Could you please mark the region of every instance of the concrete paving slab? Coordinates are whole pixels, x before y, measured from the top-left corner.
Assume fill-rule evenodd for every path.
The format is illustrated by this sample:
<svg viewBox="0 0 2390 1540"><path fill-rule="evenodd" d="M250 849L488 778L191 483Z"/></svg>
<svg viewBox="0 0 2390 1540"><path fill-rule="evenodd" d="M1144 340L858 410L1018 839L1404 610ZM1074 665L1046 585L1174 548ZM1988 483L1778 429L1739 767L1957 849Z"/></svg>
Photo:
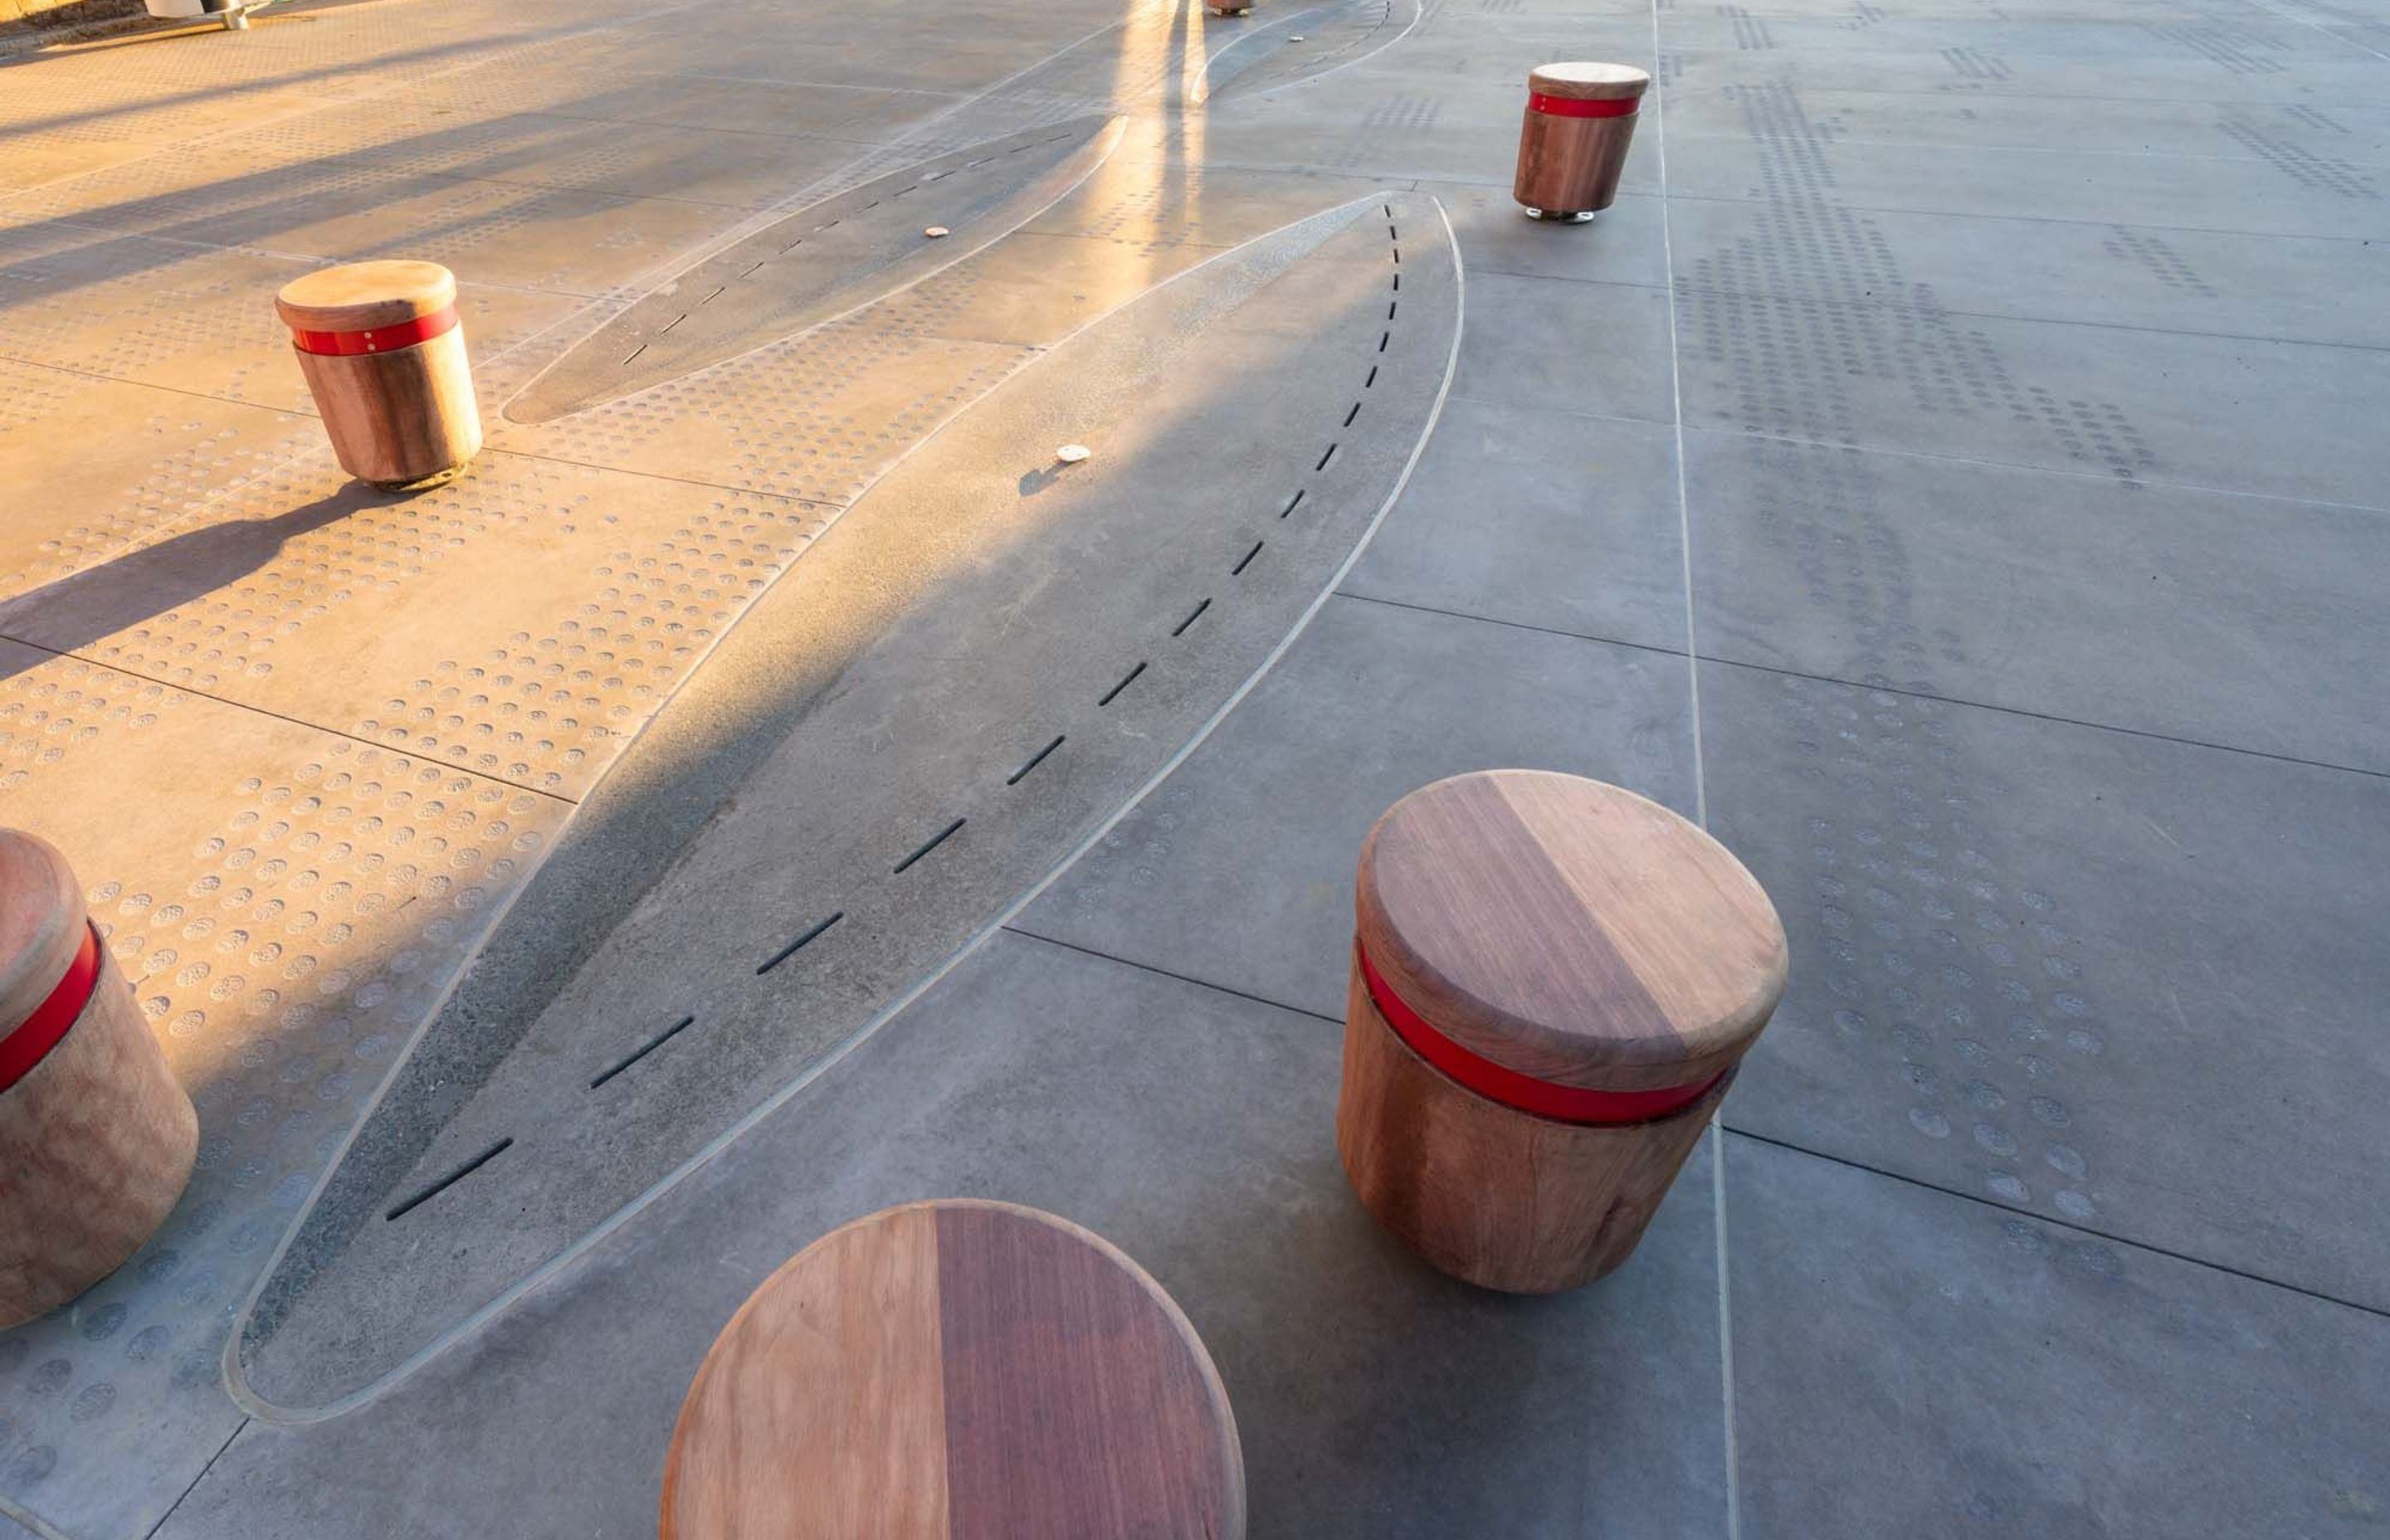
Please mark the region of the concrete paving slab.
<svg viewBox="0 0 2390 1540"><path fill-rule="evenodd" d="M1497 185L1425 181L1420 185L1446 206L1460 242L1465 268L1471 274L1573 279L1666 289L1669 279L1662 206L1658 198L1626 194L1590 224L1564 225L1530 219L1511 196L1511 183L1506 178Z"/></svg>
<svg viewBox="0 0 2390 1540"><path fill-rule="evenodd" d="M1852 445L2068 470L2114 479L2370 506L2381 497L2377 458L2359 424L2365 401L2390 386L2390 353L2115 327L1953 315L1934 302L1846 303L1689 289L1683 294L1684 404L1689 424ZM1831 263L1831 244L1795 233L1787 256L1793 263ZM2168 382L2162 395L2142 389L2151 379Z"/></svg>
<svg viewBox="0 0 2390 1540"><path fill-rule="evenodd" d="M1712 1215L1706 1158L1697 1154L1632 1263L1595 1290L1529 1301L1475 1291L1425 1269L1372 1225L1344 1187L1330 1136L1340 1027L1022 936L1004 934L803 1094L524 1304L360 1413L307 1428L249 1428L161 1533L161 1540L315 1535L401 1521L432 1534L461 1526L628 1536L650 1533L662 1456L677 1404L711 1336L747 1293L790 1253L850 1216L928 1194L994 1195L1047 1208L1095 1228L1139 1260L1186 1310L1220 1368L1240 1426L1255 1535L1716 1534L1724 1505Z"/></svg>
<svg viewBox="0 0 2390 1540"><path fill-rule="evenodd" d="M192 1186L162 1228L130 1264L75 1302L0 1339L0 1479L11 1499L71 1534L144 1534L240 1423L216 1380L225 1323L406 1033L518 877L524 858L556 832L564 803L14 642L0 645L0 795L8 823L44 835L68 851L102 931L199 1113L200 1147ZM176 797L125 798L119 775L177 789Z"/></svg>
<svg viewBox="0 0 2390 1540"><path fill-rule="evenodd" d="M1262 171L1208 166L1186 157L1142 155L1121 151L1105 160L1081 186L1022 226L1023 234L1078 237L1112 242L1141 251L1162 246L1231 247L1380 188L1380 183L1366 177L1322 174L1304 170ZM1439 195L1458 226L1458 211Z"/></svg>
<svg viewBox="0 0 2390 1540"><path fill-rule="evenodd" d="M2022 213L2113 225L2120 209L2130 209L2134 225L2252 234L2380 240L2390 235L2390 202L2379 195L2380 173L2357 163L2311 155L2293 143L2277 143L2258 160L2224 160L2160 154L1986 148L1968 152L1969 174L1950 176L1947 152L1932 146L1882 143L1831 145L1796 118L1748 141L1688 137L1671 148L1671 191L1696 198L1730 199L1804 195L1828 198L1849 208L1994 217Z"/></svg>
<svg viewBox="0 0 2390 1540"><path fill-rule="evenodd" d="M1442 776L1500 764L1563 770L1611 781L1682 809L1692 802L1690 723L1684 661L1653 652L1340 597L1214 737L1015 922L1031 932L1341 1020L1350 962L1353 868L1366 830L1400 795Z"/></svg>
<svg viewBox="0 0 2390 1540"><path fill-rule="evenodd" d="M2013 100L1984 100L1979 92L1892 88L1836 90L1731 81L1685 84L1670 95L1668 130L1676 138L1734 138L1796 120L1833 144L1911 144L1970 151L1993 148L2139 153L2265 160L2267 146L2371 166L2390 156L2390 109L2345 102L2325 108L2299 102L2220 102L2207 98L2058 97L2033 95L2037 81L2024 81Z"/></svg>
<svg viewBox="0 0 2390 1540"><path fill-rule="evenodd" d="M1688 82L1703 88L1736 83L1826 92L1872 91L1949 95L1991 110L2012 110L2024 104L2118 100L2216 102L2239 107L2309 106L2328 112L2378 107L2384 61L2353 49L2331 58L2303 59L2294 71L2239 71L2185 50L2173 56L2078 60L2058 47L2024 59L1992 49L1985 39L1950 38L1942 45L1904 49L1873 47L1863 31L1843 46L1795 51L1773 49L1756 36L1748 46L1733 40L1729 32L1706 45L1677 38L1671 49Z"/></svg>
<svg viewBox="0 0 2390 1540"><path fill-rule="evenodd" d="M1844 240L1874 250L1897 278L1856 263L1827 272L1782 262L1784 210L1772 203L1677 199L1671 211L1673 238L1694 258L1687 282L1822 300L1857 301L1870 294L1894 302L1921 290L1952 313L2382 348L2390 345L2390 276L2374 247L2362 240L2302 238L2004 216L1857 212L1833 218Z"/></svg>
<svg viewBox="0 0 2390 1540"><path fill-rule="evenodd" d="M2364 1134L2390 1084L2390 1055L2370 1023L2390 962L2371 941L2332 918L2390 904L2390 779L1715 663L1703 669L1703 739L1712 828L1771 892L1802 965L1725 1114L1728 1126L2378 1310L2388 1302L2385 1231Z"/></svg>
<svg viewBox="0 0 2390 1540"><path fill-rule="evenodd" d="M0 477L14 505L0 524L0 594L13 598L168 532L196 511L228 481L268 473L277 465L312 448L319 430L313 420L32 364L0 361ZM78 446L72 457L58 454L61 443Z"/></svg>
<svg viewBox="0 0 2390 1540"><path fill-rule="evenodd" d="M1450 404L1405 498L1343 585L1357 597L1675 651L1687 646L1684 566L1673 426L1600 419L1463 399Z"/></svg>
<svg viewBox="0 0 2390 1540"><path fill-rule="evenodd" d="M927 444L837 528L768 604L788 616L786 690L817 701L574 976L501 1039L481 1031L425 1043L379 1107L243 1335L247 1385L270 1405L315 1408L361 1392L699 1155L775 1088L797 1082L1068 859L1226 705L1303 621L1399 487L1447 382L1460 302L1448 236L1428 199L1394 194L1330 212L1222 257L1056 351ZM1057 471L1047 444L1099 445L1096 461ZM861 753L882 766L872 781L826 797ZM1291 353L1284 339L1308 326L1310 345Z"/></svg>
<svg viewBox="0 0 2390 1540"><path fill-rule="evenodd" d="M2175 1533L2320 1535L2362 1529L2383 1511L2390 1462L2376 1431L2390 1409L2390 1322L2364 1312L1732 1136L1725 1148L1742 1532L1755 1537L1849 1534L2024 1534L2066 1537ZM1867 1471L1866 1480L1820 1481L1828 1469Z"/></svg>
<svg viewBox="0 0 2390 1540"><path fill-rule="evenodd" d="M1666 291L1615 284L1486 275L1472 276L1469 289L1471 315L1483 322L1466 334L1455 395L1491 404L1652 422L1674 420L1669 302Z"/></svg>
<svg viewBox="0 0 2390 1540"><path fill-rule="evenodd" d="M2390 560L2390 524L2371 510L2127 486L2086 478L1698 432L1686 441L1689 498L1700 514L1693 566L1703 655L1859 683L1881 681L1927 694L2379 773L2390 772L2390 729L2371 708L2389 636L2371 575Z"/></svg>

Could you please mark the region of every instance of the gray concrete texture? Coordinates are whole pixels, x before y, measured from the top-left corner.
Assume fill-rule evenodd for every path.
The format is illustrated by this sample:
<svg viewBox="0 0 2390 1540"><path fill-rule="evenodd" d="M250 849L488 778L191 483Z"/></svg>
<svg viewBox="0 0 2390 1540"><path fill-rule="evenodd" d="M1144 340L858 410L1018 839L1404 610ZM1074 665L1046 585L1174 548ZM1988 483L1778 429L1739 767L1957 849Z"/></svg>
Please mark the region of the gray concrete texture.
<svg viewBox="0 0 2390 1540"><path fill-rule="evenodd" d="M2390 24L2348 0L1776 0L1701 9L1630 0L1355 0L1214 20L1196 6L1073 0L996 18L937 0L788 6L331 0L271 8L250 32L121 39L0 64L0 815L66 847L203 1122L194 1187L150 1248L81 1302L0 1338L0 1524L51 1537L649 1533L671 1415L712 1333L787 1254L854 1213L942 1192L1038 1202L1119 1241L1175 1293L1217 1357L1243 1429L1257 1535L2338 1535L2390 1519L2383 1047L2384 526ZM1169 626L1173 552L1242 527L1245 496L1344 387L1334 284L1245 333L1213 314L1176 340L1230 377L1156 386L1086 490L1009 457L1048 455L1075 354L1368 194L1441 208L1458 240L1458 360L1408 487L1317 616L1189 758L996 936L707 1162L470 1331L366 1290L371 1364L441 1348L353 1411L285 1425L231 1399L221 1363L246 1303L390 1080L349 1172L411 1162L531 1045L561 1073L721 970L722 946L650 944L663 873L719 869L725 936L771 930L837 866L1018 746L990 726ZM1349 1200L1329 1139L1356 841L1388 802L1435 776L1497 764L1599 775L1704 819L1767 883L1794 943L1789 1001L1633 1264L1591 1291L1539 1303L1479 1296L1412 1263ZM763 1053L699 1099L716 1113L759 1106L1009 906L1189 738L1335 574L1427 420L1415 401L1373 448L1222 656L1156 690L1141 725L1047 818L1003 822L952 904L891 920L887 956L825 1015L813 996L752 1013ZM889 222L758 308L749 345L540 424L499 415L544 370L638 326L676 277L921 162L1117 117L1120 138L1075 187L973 188L991 223L936 273ZM403 501L342 481L269 305L296 273L368 254L452 265L493 445L459 482ZM1507 199L1525 69L1590 56L1655 71L1620 202L1588 228L1533 225ZM917 520L1057 514L930 591L841 587L898 497ZM465 1271L499 1289L620 1204L630 1180L526 1225L540 1244ZM891 762L867 725L912 721L940 751ZM508 1102L551 1137L564 1101ZM889 713L942 659L945 693Z"/></svg>

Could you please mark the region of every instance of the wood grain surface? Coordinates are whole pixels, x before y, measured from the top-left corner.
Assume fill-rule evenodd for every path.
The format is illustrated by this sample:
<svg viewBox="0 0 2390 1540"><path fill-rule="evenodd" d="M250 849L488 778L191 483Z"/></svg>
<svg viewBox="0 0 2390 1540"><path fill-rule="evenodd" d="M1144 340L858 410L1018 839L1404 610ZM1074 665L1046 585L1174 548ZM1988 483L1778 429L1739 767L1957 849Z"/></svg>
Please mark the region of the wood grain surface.
<svg viewBox="0 0 2390 1540"><path fill-rule="evenodd" d="M1378 1221L1435 1267L1478 1286L1510 1292L1544 1293L1577 1287L1606 1275L1626 1260L1728 1088L1731 1074L1687 1109L1661 1120L1625 1125L1594 1126L1559 1123L1502 1106L1457 1084L1417 1056L1378 1012L1356 967L1351 985L1336 1132L1339 1153L1355 1191Z"/></svg>
<svg viewBox="0 0 2390 1540"><path fill-rule="evenodd" d="M95 989L75 1022L32 1070L0 1095L0 1328L11 1327L73 1299L129 1259L169 1213L186 1184L196 1156L198 1127L192 1104L173 1075L128 983L103 944ZM80 890L56 849L28 834L0 830L0 940L47 955L63 930L70 958L86 923ZM0 979L6 979L12 1008L26 990L41 986L25 1009L40 1002L64 973L65 962L25 969L18 956L0 955ZM21 1009L0 1021L9 1031L24 1018Z"/></svg>
<svg viewBox="0 0 2390 1540"><path fill-rule="evenodd" d="M1733 856L1690 822L1636 794L1574 776L1503 769L1453 777L1407 795L1382 817L1365 841L1356 884L1357 938L1395 995L1445 1035L1484 1059L1552 1084L1606 1090L1645 1090L1693 1084L1736 1063L1755 1038L1781 995L1787 961L1783 930L1764 891Z"/></svg>
<svg viewBox="0 0 2390 1540"><path fill-rule="evenodd" d="M482 435L462 325L413 346L380 354L327 355L293 349L341 467L361 481L392 487L417 482L460 467L481 450Z"/></svg>
<svg viewBox="0 0 2390 1540"><path fill-rule="evenodd" d="M893 1208L854 1222L805 1249L757 1290L718 1337L691 1384L667 1457L660 1527L666 1540L799 1537L803 1540L1010 1540L1014 1537L1240 1537L1244 1529L1242 1459L1225 1392L1191 1326L1154 1281L1110 1244L1069 1222L1017 1205L957 1200Z"/></svg>
<svg viewBox="0 0 2390 1540"><path fill-rule="evenodd" d="M276 312L292 329L323 332L360 331L393 325L438 313L455 302L457 284L449 270L436 263L405 260L381 260L327 267L300 276L282 288L277 296Z"/></svg>
<svg viewBox="0 0 2390 1540"><path fill-rule="evenodd" d="M1597 119L1571 118L1530 109L1524 115L1514 180L1514 199L1523 206L1554 214L1599 212L1613 203L1638 114ZM1529 91L1567 99L1605 100L1640 98L1649 83L1648 73L1629 66L1596 63L1559 63L1539 67L1529 73Z"/></svg>

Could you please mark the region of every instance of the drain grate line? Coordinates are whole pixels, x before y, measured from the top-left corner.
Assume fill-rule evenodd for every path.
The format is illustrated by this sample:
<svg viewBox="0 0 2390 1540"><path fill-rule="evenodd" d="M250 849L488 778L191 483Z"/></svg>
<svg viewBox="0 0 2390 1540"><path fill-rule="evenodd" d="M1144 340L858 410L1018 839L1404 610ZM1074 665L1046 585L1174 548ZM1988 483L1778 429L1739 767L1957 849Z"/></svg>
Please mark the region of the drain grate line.
<svg viewBox="0 0 2390 1540"><path fill-rule="evenodd" d="M1147 663L1141 660L1117 683L1098 700L1099 707L1106 707L1145 671Z"/></svg>
<svg viewBox="0 0 2390 1540"><path fill-rule="evenodd" d="M893 868L893 874L900 875L927 855L966 825L967 818L958 816L933 837L905 858Z"/></svg>
<svg viewBox="0 0 2390 1540"><path fill-rule="evenodd" d="M1057 735L1053 739L1039 750L1006 779L1007 786L1016 785L1032 772L1066 740L1066 735Z"/></svg>
<svg viewBox="0 0 2390 1540"><path fill-rule="evenodd" d="M1174 628L1171 634L1174 638L1183 635L1209 608L1212 602L1211 598L1207 597L1199 602L1192 611Z"/></svg>
<svg viewBox="0 0 2390 1540"><path fill-rule="evenodd" d="M649 344L643 342L623 359L623 363L626 366L647 350Z"/></svg>
<svg viewBox="0 0 2390 1540"><path fill-rule="evenodd" d="M1240 575L1260 553L1266 542L1258 539L1253 545L1231 569L1231 575Z"/></svg>
<svg viewBox="0 0 2390 1540"><path fill-rule="evenodd" d="M459 1167L389 1210L385 1215L386 1222L394 1221L439 1194L479 1169L512 1146L513 1139L509 1136L501 1139Z"/></svg>
<svg viewBox="0 0 2390 1540"><path fill-rule="evenodd" d="M816 923L755 969L756 975L765 974L826 932L844 918L842 909Z"/></svg>
<svg viewBox="0 0 2390 1540"><path fill-rule="evenodd" d="M1303 501L1308 489L1299 489L1281 509L1279 516L1282 519L1289 517Z"/></svg>
<svg viewBox="0 0 2390 1540"><path fill-rule="evenodd" d="M1362 403L1356 400L1342 426L1347 428L1351 427L1356 418L1361 408Z"/></svg>
<svg viewBox="0 0 2390 1540"><path fill-rule="evenodd" d="M1339 443L1331 442L1315 468L1315 472L1323 471L1333 458L1339 446Z"/></svg>
<svg viewBox="0 0 2390 1540"><path fill-rule="evenodd" d="M640 1060L694 1022L694 1015L685 1015L672 1025L590 1080L590 1089L597 1089Z"/></svg>
<svg viewBox="0 0 2390 1540"><path fill-rule="evenodd" d="M1375 380L1379 372L1379 366L1372 366L1365 383L1365 390L1373 388Z"/></svg>

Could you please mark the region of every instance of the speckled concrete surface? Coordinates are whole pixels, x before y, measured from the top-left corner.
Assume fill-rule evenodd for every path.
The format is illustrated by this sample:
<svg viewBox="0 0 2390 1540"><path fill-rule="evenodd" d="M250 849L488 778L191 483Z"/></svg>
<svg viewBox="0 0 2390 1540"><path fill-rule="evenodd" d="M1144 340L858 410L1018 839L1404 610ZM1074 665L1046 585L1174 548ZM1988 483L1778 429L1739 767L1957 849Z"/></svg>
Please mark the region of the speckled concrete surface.
<svg viewBox="0 0 2390 1540"><path fill-rule="evenodd" d="M1209 20L1198 6L1073 0L992 18L940 0L776 6L356 0L269 8L249 32L135 36L0 63L0 813L64 846L203 1120L193 1189L143 1255L73 1306L0 1337L0 1523L48 1537L649 1533L670 1410L721 1320L787 1253L854 1212L948 1190L1039 1201L1110 1235L1150 1265L1212 1341L1245 1433L1256 1534L2341 1534L2390 1517L2384 1397L2390 1204L2377 1174L2390 767L2379 705L2390 461L2373 424L2390 384L2390 24L2345 0L1784 0L1703 8L1625 0L1349 0ZM434 1020L520 1031L745 788L819 764L813 819L880 774L865 734L842 764L785 685L762 597L944 424L960 443L1064 337L1219 253L1379 189L1435 202L1457 236L1463 317L1449 393L1404 494L1316 620L1179 766L1003 931L676 1187L352 1411L290 1424L233 1398L223 1362L248 1301L415 1035ZM1411 1265L1350 1204L1327 1141L1355 841L1392 797L1436 775L1501 763L1601 775L1703 817L1768 883L1794 941L1792 995L1636 1263L1587 1294L1541 1304L1472 1296ZM682 272L906 166L1092 116L1122 118L1120 140L1073 191L910 288L829 289L862 308L547 423L502 423L499 407ZM328 459L269 302L311 264L387 253L454 266L494 444L467 478L409 500L347 484ZM1592 56L1657 72L1619 204L1588 228L1531 225L1506 198L1523 71ZM783 1065L718 1089L752 1108L782 1092ZM923 980L919 960L872 981L891 1003ZM593 1009L589 1044L639 1036Z"/></svg>

